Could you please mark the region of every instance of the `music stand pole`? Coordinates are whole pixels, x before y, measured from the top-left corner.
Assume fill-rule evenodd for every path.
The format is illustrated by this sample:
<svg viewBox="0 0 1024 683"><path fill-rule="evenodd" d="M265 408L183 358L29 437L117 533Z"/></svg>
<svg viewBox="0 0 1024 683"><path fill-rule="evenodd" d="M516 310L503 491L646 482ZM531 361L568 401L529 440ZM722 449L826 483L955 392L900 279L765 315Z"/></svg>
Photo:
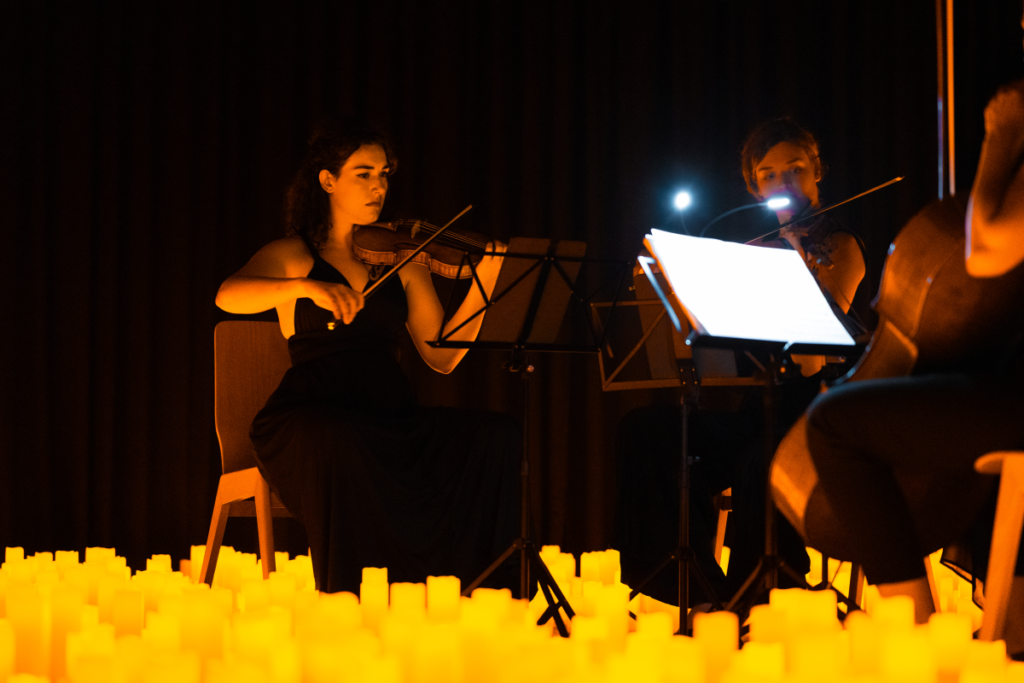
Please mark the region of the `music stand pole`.
<svg viewBox="0 0 1024 683"><path fill-rule="evenodd" d="M754 569L724 609L741 615L747 612L761 593L778 587L778 571L782 570L804 588L807 582L778 556L775 517L776 510L771 494L770 469L776 446L775 439L777 416L777 400L776 385L789 345L787 344L778 352L770 352L768 361L762 372L764 383L763 403L764 421L763 440L765 475L765 512L764 553L759 559Z"/></svg>
<svg viewBox="0 0 1024 683"><path fill-rule="evenodd" d="M679 359L681 386L680 408L681 432L679 495L678 546L656 568L630 592L630 601L651 581L673 561L677 563L679 627L676 635L688 635L689 579L691 570L716 610L723 610L723 604L696 560L696 555L690 545L690 467L693 460L688 453L689 433L689 415L697 404L699 386L693 361L688 359Z"/></svg>

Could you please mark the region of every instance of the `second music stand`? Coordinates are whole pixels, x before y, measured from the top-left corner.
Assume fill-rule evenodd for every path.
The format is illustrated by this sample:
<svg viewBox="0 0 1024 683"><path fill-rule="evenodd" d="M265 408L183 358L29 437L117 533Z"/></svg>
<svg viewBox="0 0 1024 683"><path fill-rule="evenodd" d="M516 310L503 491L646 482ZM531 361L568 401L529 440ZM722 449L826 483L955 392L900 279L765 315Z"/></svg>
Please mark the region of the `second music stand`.
<svg viewBox="0 0 1024 683"><path fill-rule="evenodd" d="M536 543L531 538L530 507L529 414L529 380L535 369L526 356L530 352L596 353L602 342L590 320L583 312L591 297L618 277L619 289L629 268L629 263L584 258L586 243L577 241L565 241L531 238L512 238L507 251L502 254L504 260L492 298L485 297L485 305L461 324L444 334L443 324L436 340L428 343L433 347L502 350L511 351L503 367L523 378L523 441L521 465L520 535L488 568L462 592L467 596L516 551L520 553L520 599L528 598L532 570L548 605L538 624L553 619L560 634L567 638L568 632L561 611L571 620L576 614L540 556ZM576 281L583 263L613 264L621 269L586 298L578 293ZM560 334L570 303L578 310L588 338L583 343L566 343ZM475 342L454 341L450 338L463 326L486 311L486 316ZM471 270L474 286L480 286L474 267L467 255L462 264ZM453 302L451 297L445 312L451 312Z"/></svg>

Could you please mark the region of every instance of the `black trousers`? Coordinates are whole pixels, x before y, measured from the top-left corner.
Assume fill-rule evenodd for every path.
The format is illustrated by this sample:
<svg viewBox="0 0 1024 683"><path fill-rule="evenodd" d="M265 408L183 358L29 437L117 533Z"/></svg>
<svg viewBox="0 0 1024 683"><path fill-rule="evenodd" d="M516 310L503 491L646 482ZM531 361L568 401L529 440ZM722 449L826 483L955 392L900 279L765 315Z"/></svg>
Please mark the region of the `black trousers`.
<svg viewBox="0 0 1024 683"><path fill-rule="evenodd" d="M975 551L973 572L984 577L997 478L976 473L972 463L986 452L1024 448L1024 387L1014 375L943 374L855 382L831 389L812 403L808 417L808 444L821 482L809 501L805 521L808 544L833 557L861 562L871 583L900 582L925 577L923 556L968 536Z"/></svg>

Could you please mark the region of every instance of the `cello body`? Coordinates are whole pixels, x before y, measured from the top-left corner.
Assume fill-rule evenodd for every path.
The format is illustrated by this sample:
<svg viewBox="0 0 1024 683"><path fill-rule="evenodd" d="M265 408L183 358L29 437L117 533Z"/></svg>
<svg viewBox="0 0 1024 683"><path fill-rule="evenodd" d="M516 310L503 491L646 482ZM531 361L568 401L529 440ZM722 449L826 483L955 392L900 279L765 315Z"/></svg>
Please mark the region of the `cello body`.
<svg viewBox="0 0 1024 683"><path fill-rule="evenodd" d="M1000 277L980 279L969 276L965 266L965 203L952 198L927 205L903 227L889 249L878 294L872 304L879 317L879 324L860 360L839 383L948 371L970 371L984 368L1002 357L1021 329L1020 294L1024 289L1024 265ZM807 505L819 482L807 445L806 413L795 423L777 448L771 467L771 488L776 505L804 538Z"/></svg>

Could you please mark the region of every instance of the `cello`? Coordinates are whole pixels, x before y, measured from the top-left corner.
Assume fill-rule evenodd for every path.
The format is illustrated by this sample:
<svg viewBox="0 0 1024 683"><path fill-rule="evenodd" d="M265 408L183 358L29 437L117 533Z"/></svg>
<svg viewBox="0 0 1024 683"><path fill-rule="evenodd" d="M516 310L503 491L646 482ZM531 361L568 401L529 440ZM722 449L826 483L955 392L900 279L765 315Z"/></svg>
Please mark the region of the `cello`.
<svg viewBox="0 0 1024 683"><path fill-rule="evenodd" d="M972 370L1002 356L1021 331L1020 316L1010 313L1019 309L1019 294L1024 291L1024 263L1000 277L980 279L968 275L965 264L965 208L963 200L953 197L928 204L903 227L890 247L878 294L872 304L880 321L861 359L837 384L959 369ZM770 472L770 484L775 504L805 539L806 510L818 487L818 477L807 444L806 412L791 428L776 450ZM826 505L817 507L820 514L832 514Z"/></svg>

